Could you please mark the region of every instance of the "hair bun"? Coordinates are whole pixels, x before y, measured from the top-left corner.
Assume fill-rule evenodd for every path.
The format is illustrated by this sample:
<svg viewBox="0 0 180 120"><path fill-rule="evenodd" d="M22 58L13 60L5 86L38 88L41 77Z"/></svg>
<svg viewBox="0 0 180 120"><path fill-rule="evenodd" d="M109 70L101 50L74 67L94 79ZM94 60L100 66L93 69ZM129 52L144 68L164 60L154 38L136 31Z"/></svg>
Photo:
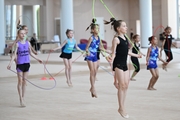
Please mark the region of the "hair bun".
<svg viewBox="0 0 180 120"><path fill-rule="evenodd" d="M116 21L115 18L110 18L110 22L115 22Z"/></svg>
<svg viewBox="0 0 180 120"><path fill-rule="evenodd" d="M94 18L92 20L93 25L94 24L95 24L97 20Z"/></svg>
<svg viewBox="0 0 180 120"><path fill-rule="evenodd" d="M20 30L22 29L22 25L17 25L17 29Z"/></svg>

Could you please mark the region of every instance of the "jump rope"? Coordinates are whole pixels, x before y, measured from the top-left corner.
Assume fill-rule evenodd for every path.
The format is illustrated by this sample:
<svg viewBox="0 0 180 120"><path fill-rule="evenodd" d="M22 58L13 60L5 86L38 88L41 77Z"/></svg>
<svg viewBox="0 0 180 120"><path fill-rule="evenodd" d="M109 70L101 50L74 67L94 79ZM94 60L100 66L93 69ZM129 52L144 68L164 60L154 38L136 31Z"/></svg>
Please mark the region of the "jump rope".
<svg viewBox="0 0 180 120"><path fill-rule="evenodd" d="M115 17L112 13L104 2L105 1L101 0L100 1L108 12L111 16L111 17L115 18ZM138 53L139 55L139 52L132 42L131 41L127 35L125 35L128 40ZM95 0L93 0L93 17L95 17L94 12L94 6ZM114 76L114 80L115 80L115 76L111 73L101 67L101 68L113 76ZM136 70L137 69L139 68L134 64L132 63ZM111 67L112 67L110 63L109 62L110 66ZM130 66L129 65L129 67L130 67Z"/></svg>
<svg viewBox="0 0 180 120"><path fill-rule="evenodd" d="M46 65L47 63L51 52L50 51L45 64L43 64L44 66L44 72L46 75L45 71L47 71L47 72L51 78L52 79L54 80L54 86L50 88L45 88L37 85L31 82L27 79L25 77L25 80L34 86L41 89L46 90L50 90L56 87L56 80L53 78L62 72L65 68L64 68L54 75L55 76L51 75L51 74L46 67ZM103 1L104 0L100 0L101 2L112 17L115 18L111 11L109 9ZM125 35L129 41L138 53L139 53L139 52L131 41L127 35ZM114 76L113 74L102 67L100 65L100 69L101 68L108 73L113 76ZM95 0L93 0L93 9L92 7L93 11L93 16L95 19L94 8ZM81 55L76 58L72 63L73 63L83 55L82 53ZM16 74L19 74L13 70L10 69L10 71L11 71ZM136 65L132 63L135 68L136 70L137 68L137 66ZM159 27L155 30L154 35L156 32L159 28ZM30 19L26 16L28 19L28 20ZM162 26L161 26L161 27L165 28ZM22 17L24 16L19 16ZM167 51L169 51L168 49ZM172 52L171 50L170 52ZM23 77L22 75L21 77ZM111 64L110 65L111 67Z"/></svg>
<svg viewBox="0 0 180 120"><path fill-rule="evenodd" d="M108 12L111 16L111 17L115 18L111 11L109 9L106 5L103 0L100 0L101 2L104 6ZM168 58L170 56L170 52L171 52L175 53L180 54L179 52L174 52L176 51L167 50L170 49L170 44L168 40L167 44L168 42L168 48L169 49L164 49L164 51L168 51ZM135 49L138 53L139 54L140 53L139 50L136 49L136 48L130 39L127 35L125 35L129 42ZM154 32L153 35L155 35L158 29L161 28L164 30L164 27L161 25L157 27ZM132 63L135 68L135 70L139 68L136 66L136 65ZM96 0L92 0L94 1ZM166 39L167 39L167 38L166 37Z"/></svg>
<svg viewBox="0 0 180 120"><path fill-rule="evenodd" d="M56 80L55 79L51 74L46 67L46 64L42 63L44 67L44 69L49 75L50 77L51 75L52 80L53 78L54 84L52 87L48 88L42 87L35 84L26 78L24 78L24 79L32 85L40 89L47 90L51 90L55 88L56 86ZM24 77L23 76L19 74L15 71L11 69L9 69L10 71L18 75L23 78ZM21 15L21 16L18 17L18 19L21 17L26 17L30 22L30 19L26 16ZM20 23L20 21L18 21L18 26ZM16 42L15 42L11 45L13 46ZM32 27L34 30L33 26ZM17 20L16 21L17 23Z"/></svg>

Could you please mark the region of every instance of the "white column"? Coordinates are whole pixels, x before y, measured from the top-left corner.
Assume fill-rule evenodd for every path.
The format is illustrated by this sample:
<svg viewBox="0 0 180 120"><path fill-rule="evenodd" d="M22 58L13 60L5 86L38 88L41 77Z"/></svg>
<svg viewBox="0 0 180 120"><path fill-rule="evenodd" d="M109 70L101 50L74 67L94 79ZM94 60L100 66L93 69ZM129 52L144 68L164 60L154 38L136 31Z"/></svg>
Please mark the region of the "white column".
<svg viewBox="0 0 180 120"><path fill-rule="evenodd" d="M16 5L12 5L11 8L11 39L14 40L16 39L16 21L17 23L16 18Z"/></svg>
<svg viewBox="0 0 180 120"><path fill-rule="evenodd" d="M46 41L47 39L47 24L46 15L47 17L46 12L46 6L40 6L40 16L39 14L40 18L40 22L39 20L40 27L39 40L42 41Z"/></svg>
<svg viewBox="0 0 180 120"><path fill-rule="evenodd" d="M2 28L0 30L1 35L0 36L0 54L3 54L4 53L5 43L5 26L4 22L5 24L4 10L4 0L0 0L0 13L1 17L0 21L0 25Z"/></svg>
<svg viewBox="0 0 180 120"><path fill-rule="evenodd" d="M31 6L23 6L23 15L22 16L23 22L20 23L23 25L27 25L28 27L28 36L31 37L33 33L34 29L33 24L33 7Z"/></svg>
<svg viewBox="0 0 180 120"><path fill-rule="evenodd" d="M47 41L51 41L53 39L54 33L54 1L50 0L46 0L46 22L47 30L46 28L47 32Z"/></svg>
<svg viewBox="0 0 180 120"><path fill-rule="evenodd" d="M11 34L10 30L11 32L11 6L10 5L6 5L5 8L5 21L4 21L6 25L5 29L6 29L5 35L7 38L6 39L10 40Z"/></svg>
<svg viewBox="0 0 180 120"><path fill-rule="evenodd" d="M147 44L149 43L148 41L148 37L152 36L153 35L152 30L152 0L141 0L139 1L140 5L140 17L141 33L141 45L142 47L146 47L150 46Z"/></svg>
<svg viewBox="0 0 180 120"><path fill-rule="evenodd" d="M22 7L23 9L22 5L17 5L16 8L16 22L17 24L18 20L20 20L20 24L24 23L23 22L23 20L22 17L23 19L22 14L23 16L22 11Z"/></svg>
<svg viewBox="0 0 180 120"><path fill-rule="evenodd" d="M60 2L60 23L61 29L60 27L61 34L60 32L61 37L60 35L61 41L60 39L61 43L67 38L67 37L65 33L67 29L72 29L74 28L73 17L73 0L60 0L61 4Z"/></svg>
<svg viewBox="0 0 180 120"><path fill-rule="evenodd" d="M37 34L37 13L38 5L34 5L33 8L33 25L34 31L32 32Z"/></svg>
<svg viewBox="0 0 180 120"><path fill-rule="evenodd" d="M169 26L172 28L172 32L171 33L173 37L177 38L178 36L177 26L178 28L177 24L178 26L177 21L178 23L177 18L178 20L177 15L177 7L176 3L177 5L177 0L168 0L168 5L167 3L168 7L167 10L168 8L168 14L167 12L168 16L168 23L165 27L168 25Z"/></svg>

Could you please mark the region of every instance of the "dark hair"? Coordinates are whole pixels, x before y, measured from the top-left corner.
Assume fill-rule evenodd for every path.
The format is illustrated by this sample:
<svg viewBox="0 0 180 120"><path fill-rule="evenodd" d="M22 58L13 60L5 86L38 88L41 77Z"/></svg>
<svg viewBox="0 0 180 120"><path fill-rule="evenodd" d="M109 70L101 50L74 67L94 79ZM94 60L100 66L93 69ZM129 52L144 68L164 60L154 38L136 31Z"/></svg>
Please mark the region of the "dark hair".
<svg viewBox="0 0 180 120"><path fill-rule="evenodd" d="M172 28L168 26L164 29L166 31L167 30Z"/></svg>
<svg viewBox="0 0 180 120"><path fill-rule="evenodd" d="M97 24L94 23L96 23L96 19L94 18L93 17L92 22L86 29L86 32L91 26L91 30L95 28Z"/></svg>
<svg viewBox="0 0 180 120"><path fill-rule="evenodd" d="M70 31L74 31L70 29L67 29L66 31L66 35L68 38L68 34Z"/></svg>
<svg viewBox="0 0 180 120"><path fill-rule="evenodd" d="M22 29L22 25L20 25L20 19L17 24L17 28L18 30Z"/></svg>
<svg viewBox="0 0 180 120"><path fill-rule="evenodd" d="M138 37L136 36L138 36L140 35L136 34L131 38L134 40Z"/></svg>
<svg viewBox="0 0 180 120"><path fill-rule="evenodd" d="M152 41L155 37L156 36L152 36L148 38L148 39L150 45Z"/></svg>
<svg viewBox="0 0 180 120"><path fill-rule="evenodd" d="M20 30L24 29L24 28L28 26L24 25L20 25L20 19L17 24L17 29Z"/></svg>
<svg viewBox="0 0 180 120"><path fill-rule="evenodd" d="M104 24L110 24L111 22L111 28L113 26L115 32L117 32L117 28L121 26L121 22L122 24L123 20L117 20L114 18L110 18L110 21L108 21L104 20Z"/></svg>

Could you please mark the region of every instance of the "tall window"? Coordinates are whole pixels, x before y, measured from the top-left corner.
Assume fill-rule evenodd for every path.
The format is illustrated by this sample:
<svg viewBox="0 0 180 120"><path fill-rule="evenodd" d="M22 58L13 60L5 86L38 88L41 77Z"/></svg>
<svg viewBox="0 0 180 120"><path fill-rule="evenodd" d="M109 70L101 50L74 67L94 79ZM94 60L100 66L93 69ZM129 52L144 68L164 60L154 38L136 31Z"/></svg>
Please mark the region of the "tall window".
<svg viewBox="0 0 180 120"><path fill-rule="evenodd" d="M177 11L178 15L177 13L178 19L177 23L178 27L178 38L180 38L180 0L176 0L178 1L178 9L177 7L178 11L177 9L178 13Z"/></svg>

